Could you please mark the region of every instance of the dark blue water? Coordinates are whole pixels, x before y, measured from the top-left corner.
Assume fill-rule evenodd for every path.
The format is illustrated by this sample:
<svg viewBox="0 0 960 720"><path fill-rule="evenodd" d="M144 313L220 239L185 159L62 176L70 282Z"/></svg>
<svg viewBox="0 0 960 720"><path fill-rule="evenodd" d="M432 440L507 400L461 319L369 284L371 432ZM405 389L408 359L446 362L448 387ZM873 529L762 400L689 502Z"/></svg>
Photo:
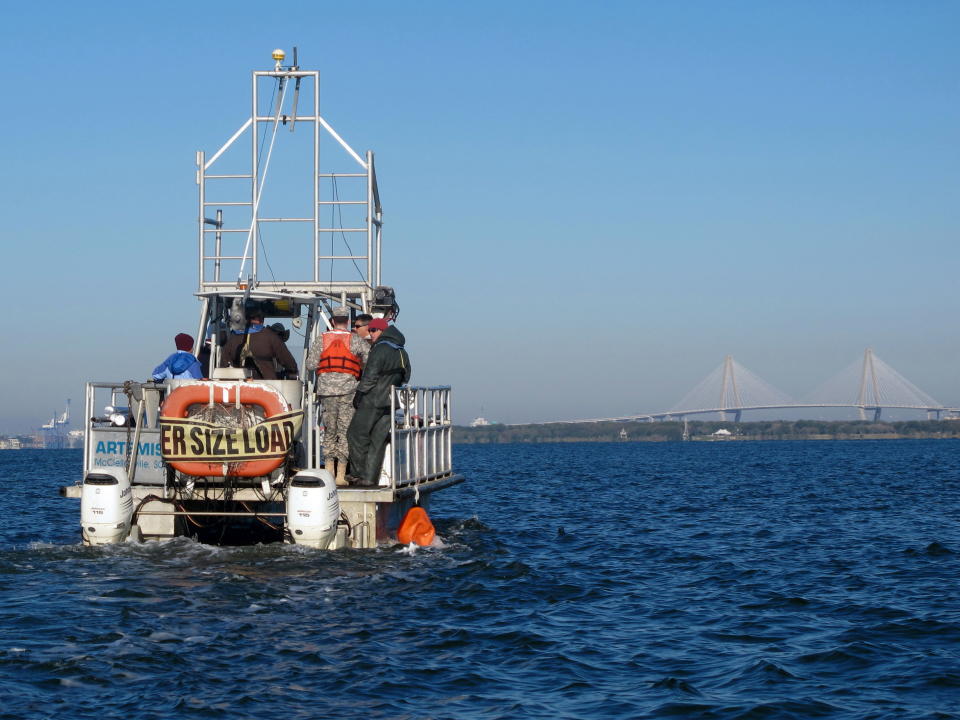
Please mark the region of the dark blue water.
<svg viewBox="0 0 960 720"><path fill-rule="evenodd" d="M0 451L0 475L5 499L0 541L0 718L668 718L960 718L960 442L944 440L781 443L596 444L459 446L455 458L470 483L437 495L432 514L446 547L326 553L279 545L244 548L210 548L185 540L97 549L78 546L79 502L57 498L56 486L77 480L81 460L78 451Z"/></svg>

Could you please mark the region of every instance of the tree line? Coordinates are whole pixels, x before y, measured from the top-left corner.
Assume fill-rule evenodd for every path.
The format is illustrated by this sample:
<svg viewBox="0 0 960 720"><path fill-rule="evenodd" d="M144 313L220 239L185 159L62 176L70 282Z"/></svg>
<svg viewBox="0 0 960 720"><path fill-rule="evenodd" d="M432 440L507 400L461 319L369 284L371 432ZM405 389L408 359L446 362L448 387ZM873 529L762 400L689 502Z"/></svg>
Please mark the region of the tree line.
<svg viewBox="0 0 960 720"><path fill-rule="evenodd" d="M882 422L860 421L776 420L734 423L727 421L691 421L687 423L688 439L692 441L751 440L819 440L844 439L948 438L960 438L960 421L898 421ZM588 423L562 423L515 425L496 424L476 427L455 426L454 441L460 443L582 442L646 441L651 442L682 441L684 437L684 424L680 422L667 422L608 421ZM715 436L716 430L727 430L729 435Z"/></svg>

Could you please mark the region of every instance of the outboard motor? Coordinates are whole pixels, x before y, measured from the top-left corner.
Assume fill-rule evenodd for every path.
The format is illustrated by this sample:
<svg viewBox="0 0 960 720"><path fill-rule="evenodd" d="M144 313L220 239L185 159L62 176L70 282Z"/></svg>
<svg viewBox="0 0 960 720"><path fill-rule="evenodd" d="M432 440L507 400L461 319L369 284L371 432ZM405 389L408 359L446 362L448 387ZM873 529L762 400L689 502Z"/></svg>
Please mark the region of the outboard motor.
<svg viewBox="0 0 960 720"><path fill-rule="evenodd" d="M111 469L103 472L89 473L84 479L81 494L81 526L83 542L87 545L97 545L117 543L125 541L130 531L133 509L132 491L126 471L122 469Z"/></svg>
<svg viewBox="0 0 960 720"><path fill-rule="evenodd" d="M288 489L287 506L287 526L294 544L326 550L336 535L340 513L339 498L333 475L325 469L299 471L293 478Z"/></svg>

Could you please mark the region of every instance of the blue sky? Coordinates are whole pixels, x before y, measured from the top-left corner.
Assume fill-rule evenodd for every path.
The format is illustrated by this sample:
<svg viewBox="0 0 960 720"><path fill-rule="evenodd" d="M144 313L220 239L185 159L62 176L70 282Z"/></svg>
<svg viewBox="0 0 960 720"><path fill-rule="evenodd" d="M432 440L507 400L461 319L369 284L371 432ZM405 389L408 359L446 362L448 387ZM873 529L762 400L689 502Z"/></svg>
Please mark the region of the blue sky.
<svg viewBox="0 0 960 720"><path fill-rule="evenodd" d="M509 423L618 415L668 409L728 355L793 396L803 395L847 366L868 347L937 400L958 405L957 287L960 167L960 53L954 38L960 15L957 3L813 2L503 2L167 3L160 5L46 3L5 8L2 131L6 140L0 194L3 204L4 304L10 317L0 376L0 433L36 427L69 397L78 408L86 379L142 379L172 348L172 335L197 325L194 151L216 151L248 114L249 71L268 68L271 48L299 46L301 65L322 71L322 113L356 149L375 149L385 211L384 281L397 287L417 384L453 384L458 422L479 415Z"/></svg>

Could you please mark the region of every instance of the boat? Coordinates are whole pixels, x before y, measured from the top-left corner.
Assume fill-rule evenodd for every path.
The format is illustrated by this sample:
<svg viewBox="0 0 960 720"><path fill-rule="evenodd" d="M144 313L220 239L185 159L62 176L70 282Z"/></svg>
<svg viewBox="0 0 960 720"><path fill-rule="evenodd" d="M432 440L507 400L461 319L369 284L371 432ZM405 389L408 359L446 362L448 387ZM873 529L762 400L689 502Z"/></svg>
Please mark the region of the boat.
<svg viewBox="0 0 960 720"><path fill-rule="evenodd" d="M450 386L400 386L392 391L388 445L378 485L337 487L331 469L323 466L323 431L314 370L305 366L308 349L316 337L332 327L333 313L367 314L393 322L399 313L396 292L381 281L383 215L373 153L358 154L320 113L319 72L299 68L296 48L290 65L283 50L274 50L272 68L252 71L251 115L213 155L197 152L195 180L198 188L197 252L199 317L193 355L209 352L209 368L200 379L98 381L86 383L83 437L83 474L76 484L59 488L62 496L80 500L81 542L94 545L188 537L217 545L285 542L321 549L368 549L398 541L429 544L435 535L427 512L433 493L465 481L453 468ZM291 332L300 337L297 376L254 380L248 367L219 367L229 333L244 332L254 311L286 342Z"/></svg>

